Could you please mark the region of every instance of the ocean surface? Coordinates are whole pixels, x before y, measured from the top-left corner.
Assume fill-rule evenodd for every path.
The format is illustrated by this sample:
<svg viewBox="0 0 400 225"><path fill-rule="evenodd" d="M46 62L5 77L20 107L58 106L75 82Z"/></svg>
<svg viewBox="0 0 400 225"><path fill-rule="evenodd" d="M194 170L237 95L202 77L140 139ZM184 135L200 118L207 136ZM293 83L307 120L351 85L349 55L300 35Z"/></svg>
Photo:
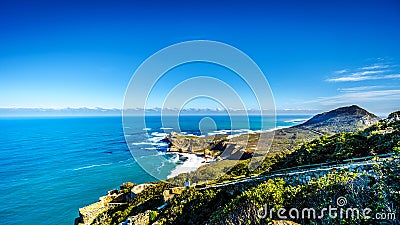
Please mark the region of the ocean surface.
<svg viewBox="0 0 400 225"><path fill-rule="evenodd" d="M249 117L249 121L245 118L236 117L233 125L229 117L221 116L210 117L205 119L200 116L184 116L179 119L179 126L171 119L154 116L146 118L144 126L141 118L131 117L123 125L121 117L59 117L37 118L0 118L0 224L73 224L79 208L97 201L99 197L106 194L108 190L118 188L121 183L128 181L140 183L158 180L145 172L132 156L130 150L136 152L135 157L145 157L148 164L146 168L152 168L152 173L157 173L157 177L167 178L180 163L174 153L162 153L166 146L158 141L171 131L178 131L196 135L231 134L270 129L274 127L273 123L261 124L259 117ZM276 127L285 127L298 124L311 116L277 116ZM126 140L124 134L124 128L126 133Z"/></svg>

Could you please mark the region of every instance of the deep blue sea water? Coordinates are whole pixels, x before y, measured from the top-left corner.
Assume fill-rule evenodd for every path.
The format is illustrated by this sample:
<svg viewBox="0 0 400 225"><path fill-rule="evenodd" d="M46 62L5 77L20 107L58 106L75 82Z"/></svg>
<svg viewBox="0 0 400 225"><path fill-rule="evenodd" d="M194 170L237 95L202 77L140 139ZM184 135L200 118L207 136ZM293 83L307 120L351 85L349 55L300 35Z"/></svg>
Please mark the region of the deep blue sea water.
<svg viewBox="0 0 400 225"><path fill-rule="evenodd" d="M216 129L220 133L227 133L231 126L229 117L217 116L212 118L214 123L199 123L203 117L197 116L186 116L179 119L179 129L172 123L166 122L162 123L159 117L146 117L146 127L136 118L132 117L129 122L123 125L121 117L68 117L38 118L0 118L0 224L73 224L74 218L78 216L78 209L96 201L109 190L116 188L122 183L128 181L139 183L157 180L146 173L131 156L128 145L135 151L141 152L142 156L159 172L161 177L167 177L176 165L166 157L168 163L161 164L154 155L158 154L157 149L161 148L157 141L167 133L173 130L199 135L205 133L214 134ZM258 130L273 125L269 124L263 127L260 123L260 118L250 116L250 128L246 124L246 120L238 118L233 128L238 132L242 129ZM277 127L294 125L310 116L277 116ZM123 127L124 125L128 142L124 136Z"/></svg>

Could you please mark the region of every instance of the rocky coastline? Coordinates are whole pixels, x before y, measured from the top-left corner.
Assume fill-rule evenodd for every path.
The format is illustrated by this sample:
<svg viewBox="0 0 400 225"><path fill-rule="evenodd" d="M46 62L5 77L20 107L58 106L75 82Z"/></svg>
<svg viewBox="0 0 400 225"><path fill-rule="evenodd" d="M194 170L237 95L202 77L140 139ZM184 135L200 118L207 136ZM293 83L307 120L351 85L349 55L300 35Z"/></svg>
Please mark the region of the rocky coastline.
<svg viewBox="0 0 400 225"><path fill-rule="evenodd" d="M164 207L174 204L176 197L193 188L200 190L207 185L203 182L190 183L180 186L173 186L164 182L140 184L136 185L128 182L124 184L117 190L109 191L107 195L100 198L98 202L79 209L80 217L75 220L75 225L101 224L105 221L109 221L107 210L115 210L115 207L134 204L136 196L150 195L157 206L156 210L138 210L142 212L129 217L120 224L159 224L155 221L158 216L159 211L163 211ZM378 122L380 118L355 105L347 107L343 107L323 114L319 114L302 124L292 127L274 131L275 138L268 153L273 158L281 158L305 142L323 137L328 134L332 135L344 132L354 132ZM204 159L204 168L209 168L205 164L210 161L218 162L235 161L244 161L257 156L259 150L255 144L258 140L260 134L244 134L235 136L223 135L201 137L181 134L172 132L161 141L168 143L168 151L183 154L192 154ZM222 185L217 183L216 187L226 187L223 192L233 196L261 183L272 177L253 175L248 179L248 175L240 175L233 179L243 179L251 182L231 182L231 184ZM293 176L283 177L289 184L304 185L329 173L329 169L317 173L301 172L302 175L295 178ZM349 167L356 172L368 170L372 175L372 167L354 166ZM396 112L389 115L387 121L398 122L400 113ZM274 224L297 224L290 221L275 221ZM195 172L201 173L201 169ZM389 154L388 159L392 160Z"/></svg>

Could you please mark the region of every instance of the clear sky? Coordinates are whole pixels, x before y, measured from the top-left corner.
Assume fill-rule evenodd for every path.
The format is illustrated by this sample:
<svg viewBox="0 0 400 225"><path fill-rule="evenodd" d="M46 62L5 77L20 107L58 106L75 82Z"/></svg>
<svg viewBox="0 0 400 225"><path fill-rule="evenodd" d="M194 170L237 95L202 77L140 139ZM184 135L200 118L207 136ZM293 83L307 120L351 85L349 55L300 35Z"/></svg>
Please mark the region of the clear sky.
<svg viewBox="0 0 400 225"><path fill-rule="evenodd" d="M202 39L220 41L236 47L250 56L266 75L274 95L277 109L331 109L338 106L356 104L377 113L384 113L400 109L400 2L396 0L390 1L264 1L141 1L73 1L51 0L13 1L1 0L0 5L0 107L38 107L51 108L82 107L122 108L125 90L134 71L145 59L164 47L183 41ZM206 66L203 72L209 73L237 87L246 100L246 90L241 91L239 82L215 68ZM199 67L177 69L176 73L199 75ZM216 107L212 103L198 102L198 107ZM160 84L159 90L167 90L172 83Z"/></svg>

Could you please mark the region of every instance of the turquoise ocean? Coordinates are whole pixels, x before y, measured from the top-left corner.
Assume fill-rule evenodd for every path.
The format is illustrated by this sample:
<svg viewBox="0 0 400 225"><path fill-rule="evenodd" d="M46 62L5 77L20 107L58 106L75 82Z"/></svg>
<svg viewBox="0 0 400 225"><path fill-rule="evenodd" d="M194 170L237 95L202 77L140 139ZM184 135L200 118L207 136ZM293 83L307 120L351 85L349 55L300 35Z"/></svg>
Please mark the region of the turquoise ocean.
<svg viewBox="0 0 400 225"><path fill-rule="evenodd" d="M130 150L139 152L140 157L147 157L145 161L154 166L159 175L166 178L177 165L172 153L165 154L165 162L156 161L161 157L154 157L167 147L158 141L167 133L178 129L174 127L164 127L159 116L146 117L146 127L140 122L141 118L131 117L128 124L123 125L121 117L96 117L0 118L0 224L73 224L79 208L97 201L99 197L106 194L108 190L118 188L121 183L128 181L138 183L157 181L142 169L131 155ZM250 130L271 129L274 124L263 125L260 118L250 116L247 123L247 117L239 118L233 127L228 116L213 116L213 130L208 130L206 135L240 133ZM199 122L204 118L200 116L184 116L179 118L179 130L188 134L200 135L205 133L199 127ZM285 127L295 125L310 117L306 115L293 115L291 116L277 116L276 127ZM122 129L125 125L126 140Z"/></svg>

